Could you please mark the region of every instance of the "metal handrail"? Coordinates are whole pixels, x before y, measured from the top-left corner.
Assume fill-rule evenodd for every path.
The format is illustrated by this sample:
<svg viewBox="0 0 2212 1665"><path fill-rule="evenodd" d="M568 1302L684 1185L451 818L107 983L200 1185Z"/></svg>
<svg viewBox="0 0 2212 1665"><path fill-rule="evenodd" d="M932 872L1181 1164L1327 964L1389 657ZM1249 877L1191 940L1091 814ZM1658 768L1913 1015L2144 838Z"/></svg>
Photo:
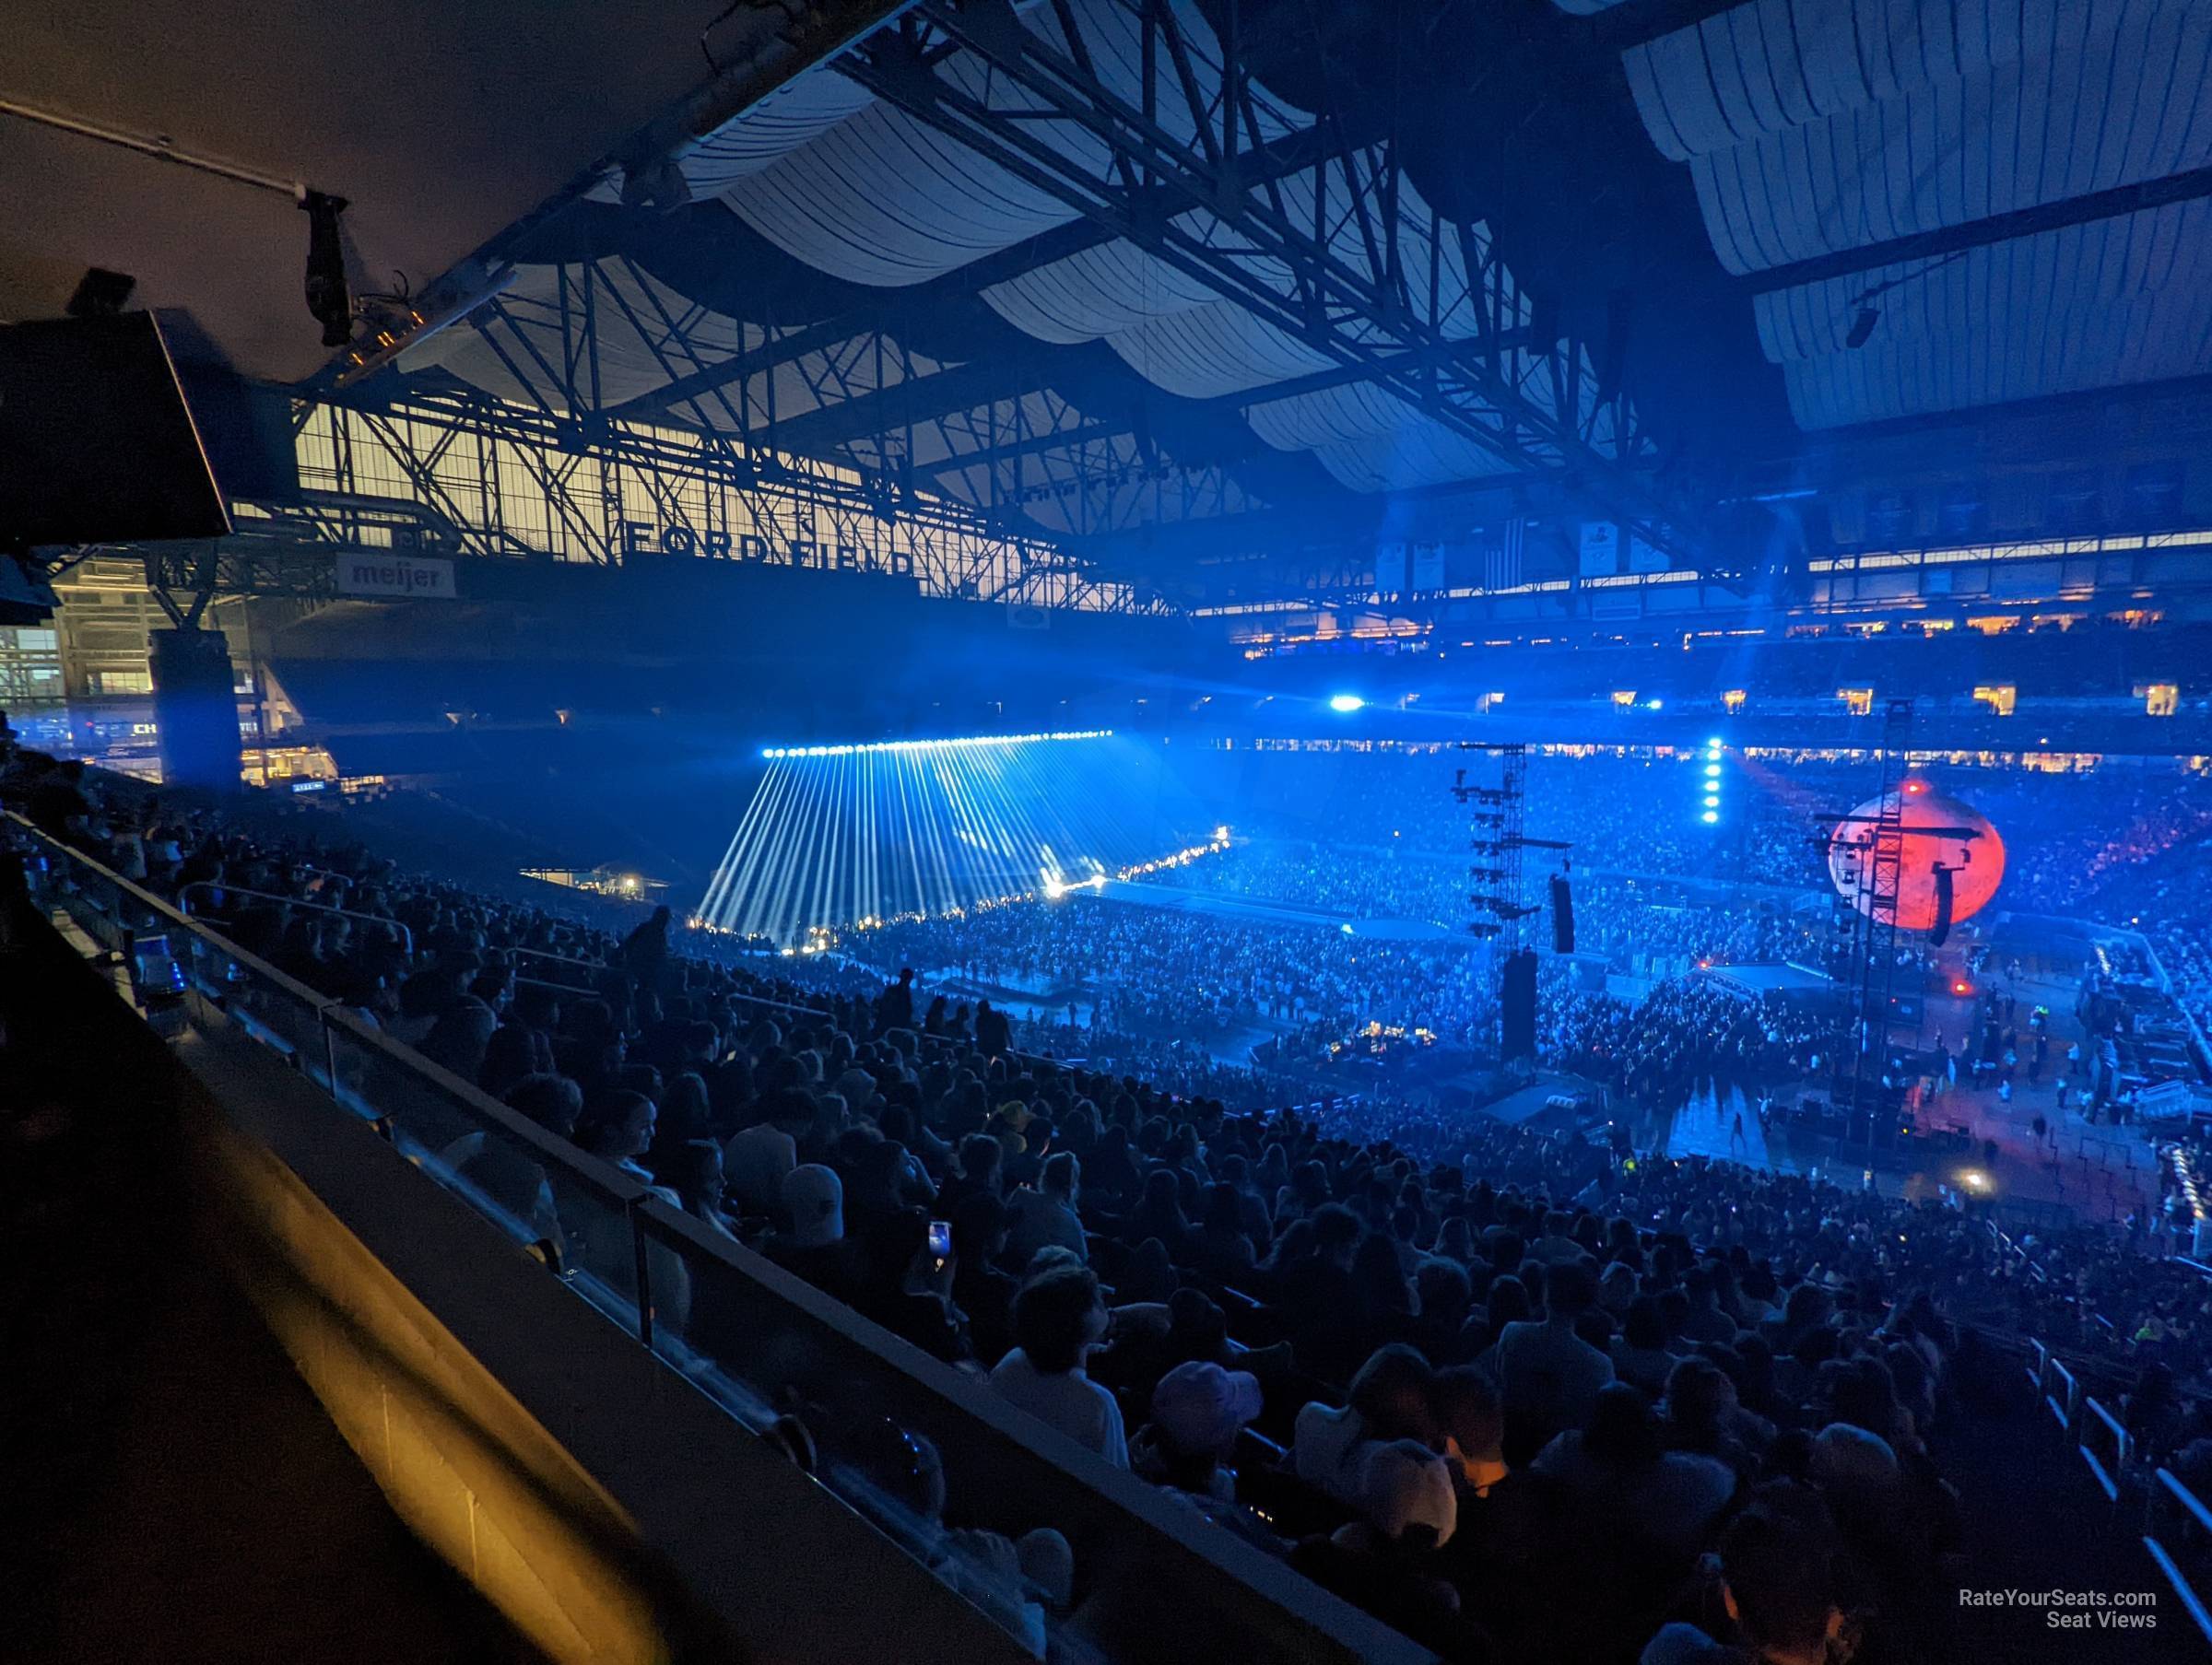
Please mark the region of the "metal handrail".
<svg viewBox="0 0 2212 1665"><path fill-rule="evenodd" d="M86 853L54 840L14 811L5 811L5 818L77 865L132 897L144 909L190 933L202 935L260 979L277 984L283 991L317 1011L334 1004L328 998L182 912L179 907L117 874Z"/></svg>
<svg viewBox="0 0 2212 1665"><path fill-rule="evenodd" d="M637 1283L636 1340L659 1354L681 1349L681 1339L654 1333L653 1250L666 1249L684 1259L711 1258L839 1331L857 1351L925 1391L952 1401L955 1413L1100 1495L1105 1506L1135 1518L1135 1526L1239 1579L1252 1593L1319 1636L1328 1656L1433 1665L1433 1655L1385 1630L1360 1612L1327 1599L1316 1612L1311 1591L1276 1563L1159 1504L1152 1488L1111 1472L1102 1479L1048 1449L994 1396L761 1261L754 1251L713 1238L636 1181L516 1112L335 1002L323 997L239 948L213 928L9 815L39 842L70 864L112 884L154 916L276 983L314 1012L324 1038L330 1097L346 1109L329 1045L334 1035L371 1052L482 1124L618 1208L631 1239Z"/></svg>
<svg viewBox="0 0 2212 1665"><path fill-rule="evenodd" d="M268 893L247 889L217 880L192 881L179 889L178 907L189 915L190 910L185 899L194 890L219 890L224 894L276 902L289 907L325 912L367 921L374 925L396 931L402 934L404 951L411 961L416 952L411 929L402 921L382 916L312 902L276 893Z"/></svg>
<svg viewBox="0 0 2212 1665"><path fill-rule="evenodd" d="M2203 1636L2212 1642L2212 1616L2173 1555L2152 1530L2145 1533L2141 1543L2168 1580ZM2164 1466L2158 1469L2153 1481L2153 1502L2159 1490L2168 1494L2182 1506L2198 1530L2212 1534L2212 1513L2194 1493ZM2156 1528L2155 1518L2147 1524Z"/></svg>
<svg viewBox="0 0 2212 1665"><path fill-rule="evenodd" d="M604 971L608 964L603 960L590 960L555 954L550 951L529 947L512 947L502 951L518 956L526 955L535 958L553 961L559 964L574 966L594 971Z"/></svg>
<svg viewBox="0 0 2212 1665"><path fill-rule="evenodd" d="M2083 1416L2077 1430L2077 1449L2109 1501L2119 1501L2121 1475L2127 1463L2131 1441L2125 1429L2095 1397L2086 1397L2082 1402ZM2092 1448L2089 1440L2096 1424L2100 1424L2111 1436L2112 1451L2110 1466Z"/></svg>

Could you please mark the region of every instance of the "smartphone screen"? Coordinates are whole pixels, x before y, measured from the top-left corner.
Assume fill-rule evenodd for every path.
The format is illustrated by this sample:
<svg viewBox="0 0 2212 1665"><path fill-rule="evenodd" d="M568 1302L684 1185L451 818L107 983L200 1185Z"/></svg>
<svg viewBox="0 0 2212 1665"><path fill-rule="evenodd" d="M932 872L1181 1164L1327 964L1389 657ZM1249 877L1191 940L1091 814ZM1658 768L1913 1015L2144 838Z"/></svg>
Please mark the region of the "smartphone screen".
<svg viewBox="0 0 2212 1665"><path fill-rule="evenodd" d="M939 1263L949 1258L952 1251L951 1230L949 1223L945 1221L933 1221L929 1223L927 1242L929 1253Z"/></svg>

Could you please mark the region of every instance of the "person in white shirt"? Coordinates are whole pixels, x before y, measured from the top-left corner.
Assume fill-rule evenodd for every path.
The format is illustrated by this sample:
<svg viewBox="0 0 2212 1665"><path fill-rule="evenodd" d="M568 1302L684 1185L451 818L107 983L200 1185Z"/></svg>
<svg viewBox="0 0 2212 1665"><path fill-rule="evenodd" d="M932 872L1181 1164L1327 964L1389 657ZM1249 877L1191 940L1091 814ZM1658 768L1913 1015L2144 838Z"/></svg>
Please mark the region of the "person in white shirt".
<svg viewBox="0 0 2212 1665"><path fill-rule="evenodd" d="M724 1157L725 1181L744 1210L756 1214L773 1214L780 1205L782 1182L797 1165L796 1141L812 1130L816 1108L813 1101L803 1090L786 1088L770 1104L770 1119L737 1131L724 1144Z"/></svg>
<svg viewBox="0 0 2212 1665"><path fill-rule="evenodd" d="M1112 1393L1088 1378L1083 1366L1088 1351L1105 1335L1107 1317L1095 1275L1086 1268L1063 1265L1045 1272L1024 1285L1013 1299L1012 1330L1017 1344L990 1374L993 1387L1011 1403L1120 1469L1129 1465L1123 1415Z"/></svg>
<svg viewBox="0 0 2212 1665"><path fill-rule="evenodd" d="M1352 1378L1344 1408L1309 1401L1297 1415L1291 1455L1292 1469L1300 1479L1350 1505L1359 1503L1365 1461L1371 1446L1409 1437L1428 1446L1441 1443L1430 1399L1435 1376L1426 1358L1411 1346L1392 1343L1375 1351Z"/></svg>

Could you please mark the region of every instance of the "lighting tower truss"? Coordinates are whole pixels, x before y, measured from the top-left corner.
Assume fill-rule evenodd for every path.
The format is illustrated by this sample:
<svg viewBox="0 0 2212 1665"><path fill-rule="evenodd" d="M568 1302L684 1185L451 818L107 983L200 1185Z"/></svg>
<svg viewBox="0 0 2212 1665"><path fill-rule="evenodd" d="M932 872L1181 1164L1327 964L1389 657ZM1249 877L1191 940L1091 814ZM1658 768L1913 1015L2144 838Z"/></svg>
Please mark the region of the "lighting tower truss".
<svg viewBox="0 0 2212 1665"><path fill-rule="evenodd" d="M1354 134L1326 107L1312 127L1280 138L1263 138L1264 99L1242 48L1238 0L1225 0L1218 32L1219 86L1192 66L1203 57L1163 0L1113 0L1120 18L1092 19L1065 0L1049 0L1065 49L1025 26L1006 0L924 0L834 63L868 89L1337 363L1347 381L1371 381L1531 481L1560 484L1595 517L1616 520L1683 567L1700 565L1684 522L1645 475L1657 451L1617 387L1606 389L1586 347L1571 339L1532 339L1526 308L1478 230L1431 217L1418 240L1402 237L1402 158L1393 138ZM1121 50L1133 34L1143 56L1139 103L1106 85L1091 65ZM982 95L935 72L942 58L964 49L990 64L989 93ZM1163 123L1157 65L1170 65L1187 108L1172 113L1187 142ZM1464 288L1440 261L1442 239L1458 242L1465 276ZM1110 161L1101 174L1080 158L1102 148ZM1473 333L1445 325L1473 314Z"/></svg>
<svg viewBox="0 0 2212 1665"><path fill-rule="evenodd" d="M1523 851L1532 843L1524 835L1526 751L1524 743L1462 742L1456 743L1460 751L1488 753L1498 757L1500 767L1496 785L1469 782L1465 767L1458 768L1451 790L1456 803L1468 809L1471 889L1467 898L1475 915L1466 929L1474 935L1496 944L1502 956L1523 947L1523 921L1538 909L1525 902Z"/></svg>
<svg viewBox="0 0 2212 1665"><path fill-rule="evenodd" d="M1835 1095L1852 1113L1866 1115L1870 1153L1877 1142L1877 1117L1888 1114L1881 1085L1887 1063L1897 957L1898 914L1905 842L1902 786L1912 724L1912 701L1894 698L1886 703L1877 768L1876 815L1861 823L1870 830L1853 871L1856 888L1845 968L1849 977L1846 1048L1836 1057ZM1823 859L1852 816L1824 817Z"/></svg>

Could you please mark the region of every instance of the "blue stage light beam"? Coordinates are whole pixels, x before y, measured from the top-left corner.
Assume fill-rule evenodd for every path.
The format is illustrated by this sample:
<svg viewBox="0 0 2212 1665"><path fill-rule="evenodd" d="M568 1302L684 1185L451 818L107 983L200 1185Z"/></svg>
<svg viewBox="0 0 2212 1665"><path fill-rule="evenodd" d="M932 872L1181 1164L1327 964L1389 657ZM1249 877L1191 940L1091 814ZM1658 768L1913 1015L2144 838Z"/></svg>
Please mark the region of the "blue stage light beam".
<svg viewBox="0 0 2212 1665"><path fill-rule="evenodd" d="M1219 815L1172 786L1162 755L1104 730L922 741L763 748L764 774L693 920L695 924L772 942L791 952L818 951L849 929L1061 896L1164 861L1188 861L1227 844L1211 835Z"/></svg>

